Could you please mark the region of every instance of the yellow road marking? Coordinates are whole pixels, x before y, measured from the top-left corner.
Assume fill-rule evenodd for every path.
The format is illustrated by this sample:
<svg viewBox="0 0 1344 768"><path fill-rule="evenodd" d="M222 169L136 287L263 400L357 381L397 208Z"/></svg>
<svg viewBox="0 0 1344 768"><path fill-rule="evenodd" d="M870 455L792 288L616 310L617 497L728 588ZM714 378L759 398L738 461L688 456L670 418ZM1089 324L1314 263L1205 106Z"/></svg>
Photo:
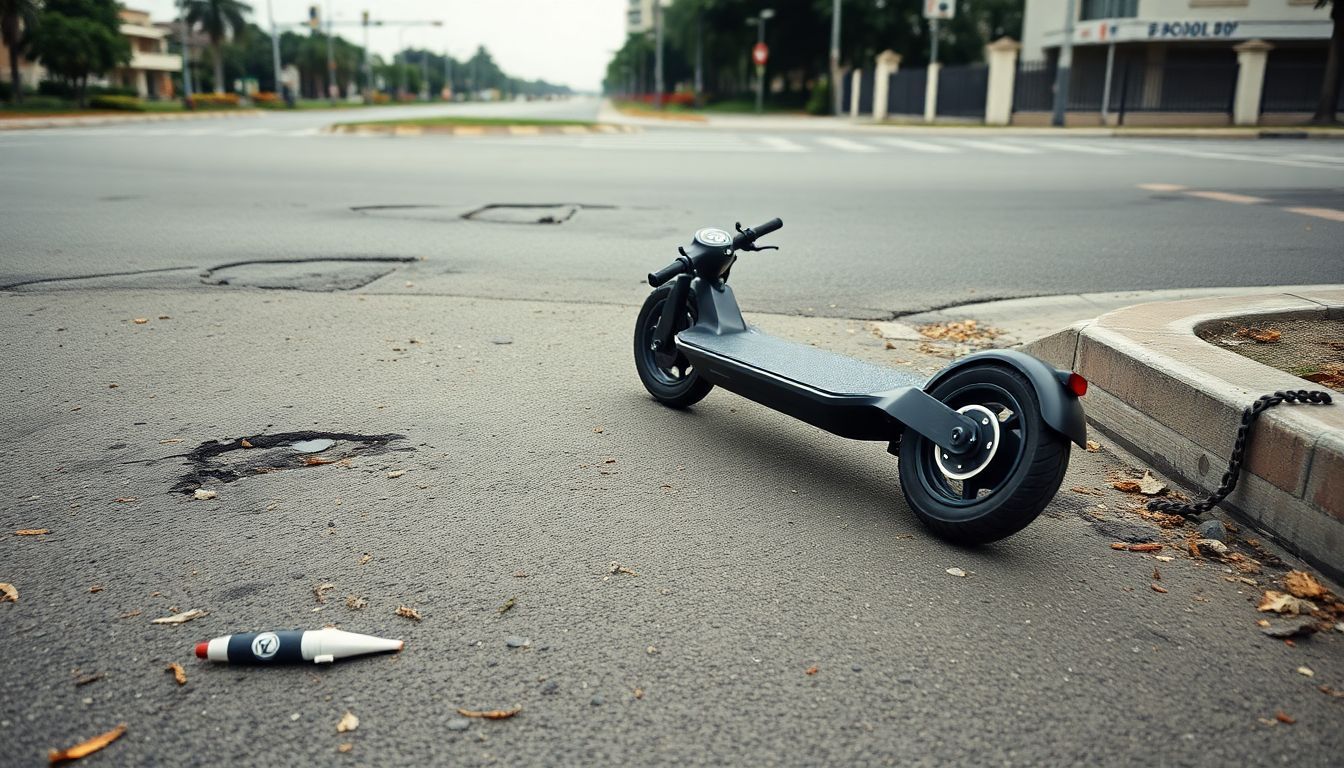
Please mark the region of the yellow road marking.
<svg viewBox="0 0 1344 768"><path fill-rule="evenodd" d="M1268 200L1262 198L1231 193L1212 191L1188 191L1184 194L1197 197L1224 202L1242 204L1256 204L1268 202Z"/></svg>

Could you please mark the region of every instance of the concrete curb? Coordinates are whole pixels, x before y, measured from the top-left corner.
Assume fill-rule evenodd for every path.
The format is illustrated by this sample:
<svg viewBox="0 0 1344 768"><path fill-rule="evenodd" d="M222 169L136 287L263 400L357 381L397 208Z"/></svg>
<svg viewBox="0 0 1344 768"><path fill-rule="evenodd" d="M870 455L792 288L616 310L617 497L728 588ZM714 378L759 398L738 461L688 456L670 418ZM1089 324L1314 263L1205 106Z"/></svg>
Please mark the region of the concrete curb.
<svg viewBox="0 0 1344 768"><path fill-rule="evenodd" d="M76 127L131 123L249 117L262 114L262 110L250 109L240 110L206 110L198 112L170 113L129 113L124 116L105 115L82 117L20 118L9 118L0 120L0 131L69 127Z"/></svg>
<svg viewBox="0 0 1344 768"><path fill-rule="evenodd" d="M631 133L643 132L641 127L625 125L598 124L589 126L575 125L548 126L544 125L453 126L377 124L338 124L326 127L326 132L360 135L397 136L443 135L450 136L481 136L490 135L533 136L551 134L577 135Z"/></svg>
<svg viewBox="0 0 1344 768"><path fill-rule="evenodd" d="M1253 317L1344 318L1344 285L1309 291L1148 303L1113 311L1026 345L1029 352L1059 367L1076 370L1092 384L1085 401L1089 421L1103 433L1168 476L1180 479L1201 495L1219 486L1244 409L1261 395L1280 390L1321 389L1304 380L1203 341L1194 334L1203 324L1230 318ZM1264 413L1253 430L1240 483L1223 504L1282 542L1288 548L1338 580L1344 575L1344 409L1339 398L1333 406L1283 405Z"/></svg>

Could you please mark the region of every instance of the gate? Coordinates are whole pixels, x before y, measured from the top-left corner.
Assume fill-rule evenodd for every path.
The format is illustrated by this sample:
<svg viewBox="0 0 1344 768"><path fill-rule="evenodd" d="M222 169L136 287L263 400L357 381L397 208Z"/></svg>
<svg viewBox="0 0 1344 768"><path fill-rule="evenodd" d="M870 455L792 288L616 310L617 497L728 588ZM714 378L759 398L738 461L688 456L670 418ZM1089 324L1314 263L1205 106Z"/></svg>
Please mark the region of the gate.
<svg viewBox="0 0 1344 768"><path fill-rule="evenodd" d="M969 64L965 65L945 67L940 71L937 98L937 114L942 115L962 117L984 118L988 80L988 66L981 64Z"/></svg>
<svg viewBox="0 0 1344 768"><path fill-rule="evenodd" d="M923 115L928 72L923 68L898 71L889 77L888 114Z"/></svg>

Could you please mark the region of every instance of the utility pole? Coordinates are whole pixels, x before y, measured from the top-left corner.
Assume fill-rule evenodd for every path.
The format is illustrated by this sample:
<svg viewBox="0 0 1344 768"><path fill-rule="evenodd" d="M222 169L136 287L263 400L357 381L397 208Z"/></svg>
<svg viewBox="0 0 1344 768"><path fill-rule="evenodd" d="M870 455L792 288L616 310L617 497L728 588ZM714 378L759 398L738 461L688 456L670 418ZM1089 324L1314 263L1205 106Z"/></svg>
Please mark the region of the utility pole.
<svg viewBox="0 0 1344 768"><path fill-rule="evenodd" d="M748 19L748 24L756 23L758 33L757 46L763 46L765 38L765 22L775 14L774 9L761 9L756 19ZM757 82L756 93L756 113L761 114L763 110L763 104L765 77L765 66L762 62L756 65Z"/></svg>
<svg viewBox="0 0 1344 768"><path fill-rule="evenodd" d="M330 6L328 2L324 2L324 12L326 16L326 51L328 76L327 81L327 90L330 101L334 106L338 89L336 85L336 70L333 52L332 27L332 20L330 12Z"/></svg>
<svg viewBox="0 0 1344 768"><path fill-rule="evenodd" d="M421 60L422 80L420 94L423 101L429 101L428 53L427 49L421 51L420 56Z"/></svg>
<svg viewBox="0 0 1344 768"><path fill-rule="evenodd" d="M1058 58L1055 85L1052 120L1052 125L1058 127L1064 127L1070 84L1070 76L1075 10L1075 0L1067 0L1063 39Z"/></svg>
<svg viewBox="0 0 1344 768"><path fill-rule="evenodd" d="M445 47L444 58L444 88L447 93L444 99L451 99L453 95L452 74L452 59Z"/></svg>
<svg viewBox="0 0 1344 768"><path fill-rule="evenodd" d="M840 62L841 28L841 0L833 0L833 5L830 56L831 86L834 113L837 117L842 113L843 103Z"/></svg>
<svg viewBox="0 0 1344 768"><path fill-rule="evenodd" d="M937 63L938 59L940 21L937 17L929 19L931 43L930 63Z"/></svg>
<svg viewBox="0 0 1344 768"><path fill-rule="evenodd" d="M185 6L180 0L178 4L181 11L181 31L182 63L183 91L184 100L189 106L192 96L192 88L190 62L189 31Z"/></svg>
<svg viewBox="0 0 1344 768"><path fill-rule="evenodd" d="M694 79L695 103L697 107L702 106L704 85L703 80L703 11L697 11L696 26L695 69Z"/></svg>
<svg viewBox="0 0 1344 768"><path fill-rule="evenodd" d="M278 94L281 89L281 62L278 32L276 26L273 11L273 4L272 0L268 0L267 7L271 33L272 52L274 73L274 85L273 92Z"/></svg>
<svg viewBox="0 0 1344 768"><path fill-rule="evenodd" d="M663 95L665 87L664 78L664 37L662 17L662 0L654 0L653 5L654 12L655 42L656 51L655 56L655 97L654 106L657 110L663 107Z"/></svg>
<svg viewBox="0 0 1344 768"><path fill-rule="evenodd" d="M365 9L362 13L363 41L363 61L364 83L364 99L366 103L372 103L373 88L373 84L369 51L369 42L368 38L369 24L369 12Z"/></svg>

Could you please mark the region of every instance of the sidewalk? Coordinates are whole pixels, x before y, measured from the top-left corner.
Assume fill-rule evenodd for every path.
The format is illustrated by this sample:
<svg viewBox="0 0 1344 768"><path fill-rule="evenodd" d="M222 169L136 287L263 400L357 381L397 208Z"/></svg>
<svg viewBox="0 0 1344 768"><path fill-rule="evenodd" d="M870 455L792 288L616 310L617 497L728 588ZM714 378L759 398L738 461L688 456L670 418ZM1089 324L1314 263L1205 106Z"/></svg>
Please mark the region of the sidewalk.
<svg viewBox="0 0 1344 768"><path fill-rule="evenodd" d="M132 123L247 117L255 116L261 114L263 110L249 109L225 110L221 109L190 112L144 113L128 112L124 114L107 114L68 116L26 117L5 117L0 120L0 131L69 127L77 127Z"/></svg>
<svg viewBox="0 0 1344 768"><path fill-rule="evenodd" d="M1332 390L1232 351L1225 341L1229 332L1254 344L1282 343L1276 323L1319 328L1321 356L1341 360L1344 338L1332 339L1344 314L1344 285L1297 289L1266 289L1259 294L1146 303L1112 311L1027 345L1029 351L1055 365L1077 371L1092 383L1086 399L1088 418L1097 429L1162 472L1183 481L1197 500L1217 488L1227 465L1244 409L1260 396L1278 391ZM1235 512L1335 578L1344 575L1344 406L1344 394L1334 392L1334 405L1284 404L1264 412L1250 433L1243 472L1237 488L1220 506Z"/></svg>

